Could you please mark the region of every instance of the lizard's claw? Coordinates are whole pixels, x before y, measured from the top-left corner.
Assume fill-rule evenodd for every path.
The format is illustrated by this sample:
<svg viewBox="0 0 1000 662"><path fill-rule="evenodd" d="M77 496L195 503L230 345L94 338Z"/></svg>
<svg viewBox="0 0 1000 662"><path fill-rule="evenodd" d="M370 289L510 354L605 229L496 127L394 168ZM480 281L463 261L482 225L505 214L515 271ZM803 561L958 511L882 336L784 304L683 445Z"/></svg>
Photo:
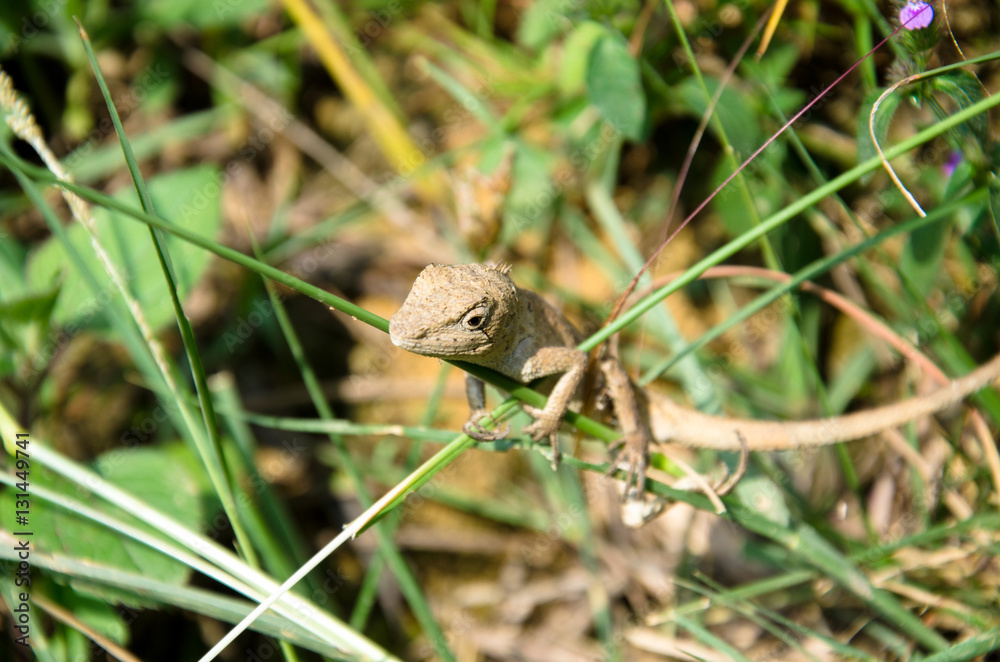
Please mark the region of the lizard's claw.
<svg viewBox="0 0 1000 662"><path fill-rule="evenodd" d="M538 441L547 438L551 439L557 434L560 424L560 420L550 421L543 418L539 418L534 422L524 427L523 431L529 435L533 440Z"/></svg>
<svg viewBox="0 0 1000 662"><path fill-rule="evenodd" d="M554 471L557 470L561 459L561 453L559 448L557 436L558 430L561 424L561 419L557 418L553 420L545 416L543 411L537 413L537 420L523 428L523 431L529 435L534 441L541 441L547 438L552 449L552 467Z"/></svg>
<svg viewBox="0 0 1000 662"><path fill-rule="evenodd" d="M510 430L509 424L505 424L501 427L491 430L483 426L480 422L484 417L492 417L488 409L479 409L471 412L470 416L463 426L462 431L470 437L479 441L496 441L504 438L509 434Z"/></svg>
<svg viewBox="0 0 1000 662"><path fill-rule="evenodd" d="M640 497L644 491L648 458L646 450L648 442L642 434L626 435L626 436L613 444L610 448L613 460L606 475L611 476L619 469L626 471L626 479L622 499L626 501Z"/></svg>

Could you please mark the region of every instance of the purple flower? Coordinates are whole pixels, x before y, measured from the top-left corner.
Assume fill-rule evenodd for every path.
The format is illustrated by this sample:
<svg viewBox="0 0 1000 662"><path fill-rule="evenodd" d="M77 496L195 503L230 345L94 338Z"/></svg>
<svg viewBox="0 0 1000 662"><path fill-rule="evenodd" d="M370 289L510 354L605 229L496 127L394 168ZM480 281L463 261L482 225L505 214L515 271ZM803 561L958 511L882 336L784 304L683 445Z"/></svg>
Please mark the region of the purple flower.
<svg viewBox="0 0 1000 662"><path fill-rule="evenodd" d="M963 156L962 152L958 151L953 151L949 156L945 163L942 166L942 171L947 177L951 177L959 164L961 163Z"/></svg>
<svg viewBox="0 0 1000 662"><path fill-rule="evenodd" d="M908 30L914 30L928 27L932 22L934 15L934 11L928 3L918 0L909 0L905 6L899 11L899 19L903 27Z"/></svg>

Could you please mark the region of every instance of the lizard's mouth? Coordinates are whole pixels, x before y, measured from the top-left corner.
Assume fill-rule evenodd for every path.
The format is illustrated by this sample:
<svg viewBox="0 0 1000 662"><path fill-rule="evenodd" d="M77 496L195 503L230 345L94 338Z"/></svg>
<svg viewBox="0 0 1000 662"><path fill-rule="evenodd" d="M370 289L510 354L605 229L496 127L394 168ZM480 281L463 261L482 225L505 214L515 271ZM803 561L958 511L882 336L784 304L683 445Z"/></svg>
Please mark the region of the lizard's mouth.
<svg viewBox="0 0 1000 662"><path fill-rule="evenodd" d="M434 340L405 338L390 336L391 342L396 346L410 352L426 356L445 357L469 355L470 351L474 351L475 347L470 347L467 343L451 342L442 342L440 338Z"/></svg>
<svg viewBox="0 0 1000 662"><path fill-rule="evenodd" d="M419 340L390 336L390 340L394 345L410 352L421 353L420 350L423 344Z"/></svg>

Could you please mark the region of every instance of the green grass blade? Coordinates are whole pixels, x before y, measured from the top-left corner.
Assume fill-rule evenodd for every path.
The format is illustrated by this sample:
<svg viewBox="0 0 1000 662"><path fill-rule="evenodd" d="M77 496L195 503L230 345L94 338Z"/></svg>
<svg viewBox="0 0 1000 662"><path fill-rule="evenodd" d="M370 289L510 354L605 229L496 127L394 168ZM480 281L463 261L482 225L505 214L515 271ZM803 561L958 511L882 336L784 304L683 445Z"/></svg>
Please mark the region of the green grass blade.
<svg viewBox="0 0 1000 662"><path fill-rule="evenodd" d="M214 541L187 529L171 518L164 515L92 471L74 462L41 444L33 444L33 459L61 476L86 489L89 493L131 513L159 529L167 537L235 577L251 589L250 597L257 598L274 590L278 584ZM374 644L299 596L285 598L277 608L286 617L308 625L312 631L330 641L336 641L362 654L380 658L385 654ZM127 529L120 529L124 533L128 533ZM79 510L85 516L87 511ZM4 420L0 414L0 424Z"/></svg>
<svg viewBox="0 0 1000 662"><path fill-rule="evenodd" d="M717 112L712 114L711 123L722 144L730 169L737 172L735 179L747 213L750 217L753 225L759 227L761 222L754 199L751 194L744 175L739 171L740 165L736 157L736 151L729 139ZM676 34L683 48L688 63L708 104L713 97L699 67L683 25L672 0L665 0L665 4ZM781 270L776 253L764 233L756 235L754 240L760 239L760 248L767 264L773 270Z"/></svg>
<svg viewBox="0 0 1000 662"><path fill-rule="evenodd" d="M762 222L752 230L724 245L688 269L685 274L644 298L623 314L614 322L593 335L578 346L586 352L603 342L655 306L665 297L697 279L707 269L718 264L754 242L757 238L782 225L827 196L855 182L862 176L880 167L882 162L876 157L862 163L809 193ZM993 95L927 128L893 147L884 150L886 159L891 160L945 132L972 117L1000 104L1000 95Z"/></svg>
<svg viewBox="0 0 1000 662"><path fill-rule="evenodd" d="M816 279L847 260L857 256L899 234L910 232L934 222L940 222L947 219L961 207L974 204L985 198L986 190L981 188L958 200L952 201L936 208L924 217L917 216L901 223L889 227L875 235L845 250L818 260L795 273L789 281L773 287L721 323L710 329L697 339L648 370L639 383L644 385L651 382L685 356L700 349L721 336L728 330L743 322L783 296L795 290L804 282Z"/></svg>
<svg viewBox="0 0 1000 662"><path fill-rule="evenodd" d="M387 535L384 527L375 525L374 532L379 552L398 581L400 589L438 654L445 660L456 660L416 580L399 551ZM332 420L335 416L324 396L322 387L306 357L298 336L273 285L264 281L277 320L301 375L312 402L322 420ZM328 437L336 450L342 468L349 476L353 484L356 496L364 509L370 507L373 500L365 484L365 479L350 454L342 437L335 433L329 433Z"/></svg>
<svg viewBox="0 0 1000 662"><path fill-rule="evenodd" d="M612 238L619 253L629 272L636 273L640 270L645 260L642 255L632 243L624 222L606 187L595 181L587 187L586 196L589 204L600 224ZM680 379L695 399L695 406L700 410L717 414L722 409L720 401L714 389L702 386L712 383L695 357L685 356L677 365ZM663 306L652 309L649 327L650 332L659 335L674 352L679 351L685 344L677 323ZM640 285L652 283L651 276L647 271L640 280Z"/></svg>
<svg viewBox="0 0 1000 662"><path fill-rule="evenodd" d="M112 300L101 312L126 346L132 359L140 369L150 384L162 386L162 391L169 392L167 377L156 364L135 321L119 308L116 301ZM83 259L68 239L65 228L31 179L15 166L11 171L28 197L39 211L50 230L60 241L68 257L95 297L101 296L102 287ZM185 433L187 439L191 440L186 407L176 409L166 408L177 428ZM0 142L0 160L9 163L16 158L5 143ZM36 169L36 173L41 173L52 183L58 184L59 180L44 169Z"/></svg>
<svg viewBox="0 0 1000 662"><path fill-rule="evenodd" d="M46 170L27 163L15 156L8 150L0 150L0 163L15 172L31 175L35 180L63 187L94 203L121 213L138 221L168 232L184 240L208 250L221 257L301 293L387 333L389 321L356 305L245 254L180 227L166 220L146 213L124 204L111 197L86 187L58 180Z"/></svg>
<svg viewBox="0 0 1000 662"><path fill-rule="evenodd" d="M214 397L217 402L216 411L221 414L236 443L242 475L239 482L245 480L254 487L254 496L242 490L240 502L247 512L249 532L262 553L263 559L270 572L280 578L287 578L307 557L305 547L298 533L291 525L292 519L290 514L275 494L271 484L260 475L254 464L254 441L253 434L246 419L234 413L240 411L239 394L230 373L222 373L214 376L211 382ZM310 590L320 590L319 583L313 582L310 586Z"/></svg>
<svg viewBox="0 0 1000 662"><path fill-rule="evenodd" d="M150 226L150 233L168 290L198 396L207 441L199 434L193 434L199 452L229 520L242 552L253 566L260 565L256 553L239 515L232 488L232 477L222 453L215 415L204 369L191 326L180 300L176 285L175 272L161 230ZM153 204L141 174L140 170L92 48L89 37L82 26L78 24L84 47L109 112L121 145L128 168L144 211L151 215L155 215Z"/></svg>
<svg viewBox="0 0 1000 662"><path fill-rule="evenodd" d="M958 662L968 660L1000 650L1000 631L992 630L974 636L945 650L924 658L924 662Z"/></svg>
<svg viewBox="0 0 1000 662"><path fill-rule="evenodd" d="M138 574L92 562L81 562L70 556L32 552L32 565L75 581L84 580L134 593L137 597L155 600L226 622L235 623L249 612L251 605L245 601L222 596L214 592L203 589L166 583ZM345 650L325 640L299 622L269 614L255 624L254 630L279 639L291 641L297 645L334 658L341 658ZM0 539L5 543L0 551L0 559L17 560L7 534L0 533ZM36 634L32 632L31 639L34 644ZM382 657L387 660L396 658Z"/></svg>
<svg viewBox="0 0 1000 662"><path fill-rule="evenodd" d="M180 117L162 126L155 127L131 141L135 156L140 159L157 155L168 145L205 136L233 111L222 106ZM95 148L93 142L89 141L64 158L62 164L78 183L89 183L110 175L126 164L121 148L111 145Z"/></svg>

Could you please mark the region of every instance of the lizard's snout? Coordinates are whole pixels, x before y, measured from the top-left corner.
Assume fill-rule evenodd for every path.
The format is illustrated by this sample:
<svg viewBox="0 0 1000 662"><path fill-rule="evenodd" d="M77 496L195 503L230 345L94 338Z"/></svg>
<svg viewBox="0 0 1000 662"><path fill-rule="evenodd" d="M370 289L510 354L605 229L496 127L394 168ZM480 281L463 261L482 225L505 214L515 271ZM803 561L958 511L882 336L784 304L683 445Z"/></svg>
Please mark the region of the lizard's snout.
<svg viewBox="0 0 1000 662"><path fill-rule="evenodd" d="M390 318L389 325L389 329L390 339L393 344L404 349L410 349L414 341L419 339L427 335L425 329L408 323L401 315L402 309Z"/></svg>
<svg viewBox="0 0 1000 662"><path fill-rule="evenodd" d="M405 338L390 334L390 341L396 346L411 351L416 345L416 339L409 338Z"/></svg>

